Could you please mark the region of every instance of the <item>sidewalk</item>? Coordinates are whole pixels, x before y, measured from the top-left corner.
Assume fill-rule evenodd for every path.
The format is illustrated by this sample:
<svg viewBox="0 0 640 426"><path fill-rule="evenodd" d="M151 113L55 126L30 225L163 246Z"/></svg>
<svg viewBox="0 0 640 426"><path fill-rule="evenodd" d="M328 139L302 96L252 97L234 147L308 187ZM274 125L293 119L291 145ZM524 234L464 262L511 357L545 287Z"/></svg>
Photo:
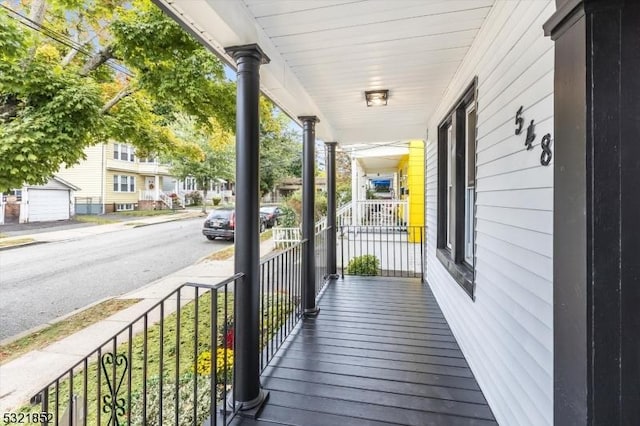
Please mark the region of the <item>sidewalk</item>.
<svg viewBox="0 0 640 426"><path fill-rule="evenodd" d="M30 398L97 347L136 319L160 299L185 282L192 282L208 284L215 284L234 274L234 259L218 261L206 261L194 264L122 296L117 299L140 299L139 302L115 314L55 343L41 350L32 351L18 358L0 366L0 412L14 411L29 402ZM38 238L38 242L60 241L130 228L131 224L122 223L36 234L31 237ZM152 217L145 220L135 220L136 226L144 226L167 221L165 217ZM261 243L260 251L262 257L273 250L273 239ZM186 216L172 215L169 220L179 220L189 217L190 211Z"/></svg>

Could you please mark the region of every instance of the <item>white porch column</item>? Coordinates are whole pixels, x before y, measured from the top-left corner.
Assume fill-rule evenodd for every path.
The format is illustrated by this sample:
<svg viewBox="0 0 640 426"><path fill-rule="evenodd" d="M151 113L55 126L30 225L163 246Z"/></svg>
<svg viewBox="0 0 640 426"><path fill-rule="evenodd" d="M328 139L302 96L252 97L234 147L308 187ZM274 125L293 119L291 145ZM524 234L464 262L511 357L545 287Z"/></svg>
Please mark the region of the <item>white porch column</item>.
<svg viewBox="0 0 640 426"><path fill-rule="evenodd" d="M358 164L356 158L354 158L354 151L352 150L351 158L352 182L352 208L351 225L354 226L358 225L359 221L359 187Z"/></svg>
<svg viewBox="0 0 640 426"><path fill-rule="evenodd" d="M156 174L154 178L154 187L155 191L154 200L158 200L161 198L159 197L160 191L160 182L159 175Z"/></svg>

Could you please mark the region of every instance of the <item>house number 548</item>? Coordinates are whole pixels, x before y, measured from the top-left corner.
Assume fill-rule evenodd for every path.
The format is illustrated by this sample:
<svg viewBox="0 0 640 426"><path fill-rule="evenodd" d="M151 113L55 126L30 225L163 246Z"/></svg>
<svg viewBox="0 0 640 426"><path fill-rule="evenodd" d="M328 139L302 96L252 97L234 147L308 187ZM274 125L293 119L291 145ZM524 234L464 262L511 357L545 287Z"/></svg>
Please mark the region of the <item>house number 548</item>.
<svg viewBox="0 0 640 426"><path fill-rule="evenodd" d="M550 147L551 143L551 135L548 133L543 136L541 143L542 153L540 157L540 163L544 166L548 166L552 158L552 152ZM536 137L534 120L531 120L526 132L525 145L527 150L533 150L533 143ZM515 122L515 135L520 135L522 132L524 123L523 110L523 105L516 111Z"/></svg>

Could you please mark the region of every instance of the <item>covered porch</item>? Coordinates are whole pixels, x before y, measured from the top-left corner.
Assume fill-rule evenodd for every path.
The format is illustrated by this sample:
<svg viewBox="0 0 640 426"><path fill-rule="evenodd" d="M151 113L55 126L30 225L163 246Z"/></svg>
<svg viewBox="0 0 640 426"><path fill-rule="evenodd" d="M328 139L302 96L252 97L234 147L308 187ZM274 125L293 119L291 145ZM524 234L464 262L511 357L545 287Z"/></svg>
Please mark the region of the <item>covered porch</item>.
<svg viewBox="0 0 640 426"><path fill-rule="evenodd" d="M456 1L268 1L154 0L161 9L237 71L236 252L232 294L236 309L230 322L225 311L223 331L209 323L209 351L233 345L233 375L225 368L220 380L209 371L210 389L207 412L210 424L222 410L224 423L312 425L373 424L481 424L530 425L639 424L640 363L638 263L633 260L640 251L638 233L639 98L628 95L640 91L637 75L640 7L632 1L567 0L520 2L486 0ZM425 150L417 166L424 173L408 191L426 228L419 237L421 271L416 279L338 277L339 228L335 200L335 149L365 145L410 148L415 141ZM302 224L299 243L265 263L260 261L258 224L259 98L263 93L303 126ZM316 137L327 144L328 218L320 234L314 221ZM362 192L361 179L370 173L364 161L352 170L353 193ZM380 169L380 175L393 175L401 166L395 163ZM180 364L177 359L175 385L178 404ZM380 233L372 242L387 241L394 233ZM189 363L196 371L198 354L194 348ZM357 209L350 226L363 226ZM163 360L160 356L160 394L163 386ZM212 295L221 290L220 285L205 287ZM358 245L369 255L370 241ZM117 389L103 404L117 399ZM210 297L212 314L217 297Z"/></svg>
<svg viewBox="0 0 640 426"><path fill-rule="evenodd" d="M496 421L430 289L420 279L347 276L343 279L331 279L319 299L321 314L314 318L303 319L284 343L262 374L262 385L270 395L255 420L237 416L232 425L263 425L275 423L289 425L342 425L347 426L397 424L421 426L432 425L496 425Z"/></svg>

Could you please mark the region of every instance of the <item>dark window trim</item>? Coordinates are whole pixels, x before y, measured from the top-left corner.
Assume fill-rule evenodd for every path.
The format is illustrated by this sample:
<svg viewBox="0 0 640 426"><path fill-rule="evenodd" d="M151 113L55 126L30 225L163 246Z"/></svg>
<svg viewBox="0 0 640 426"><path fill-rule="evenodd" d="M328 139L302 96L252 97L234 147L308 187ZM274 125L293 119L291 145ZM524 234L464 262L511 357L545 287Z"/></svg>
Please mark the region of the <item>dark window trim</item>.
<svg viewBox="0 0 640 426"><path fill-rule="evenodd" d="M475 301L475 255L474 259L474 265L470 265L465 261L464 250L464 234L465 220L464 209L456 207L465 205L465 186L458 184L464 182L465 166L466 134L465 128L466 110L471 104L476 102L477 76L472 81L445 116L438 126L438 178L437 245L436 256L453 278L470 297ZM454 163L453 203L455 211L455 217L451 227L453 236L452 248L447 247L446 241L448 206L446 202L447 196L447 158L449 154L447 148L448 127L453 125L452 136L456 146L455 165Z"/></svg>

